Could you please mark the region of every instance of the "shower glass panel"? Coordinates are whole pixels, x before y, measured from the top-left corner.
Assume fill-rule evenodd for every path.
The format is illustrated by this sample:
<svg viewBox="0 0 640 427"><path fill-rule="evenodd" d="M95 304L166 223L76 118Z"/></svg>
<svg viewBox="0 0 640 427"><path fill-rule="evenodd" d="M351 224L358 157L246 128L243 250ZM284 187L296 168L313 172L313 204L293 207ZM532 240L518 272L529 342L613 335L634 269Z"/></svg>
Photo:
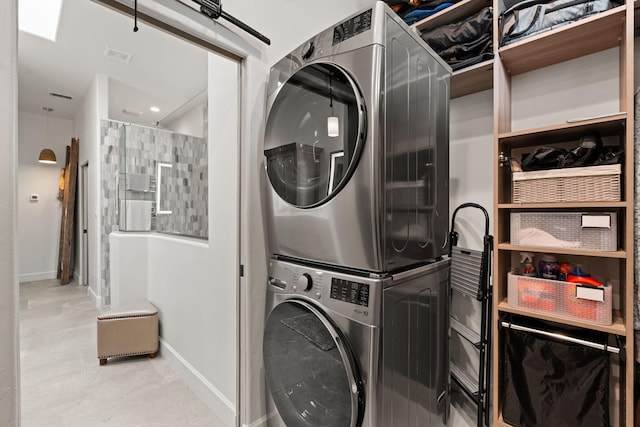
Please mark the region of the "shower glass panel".
<svg viewBox="0 0 640 427"><path fill-rule="evenodd" d="M123 128L120 149L118 183L119 205L119 230L124 231L154 231L208 239L208 152L205 138L171 132L163 129L127 124L120 124Z"/></svg>

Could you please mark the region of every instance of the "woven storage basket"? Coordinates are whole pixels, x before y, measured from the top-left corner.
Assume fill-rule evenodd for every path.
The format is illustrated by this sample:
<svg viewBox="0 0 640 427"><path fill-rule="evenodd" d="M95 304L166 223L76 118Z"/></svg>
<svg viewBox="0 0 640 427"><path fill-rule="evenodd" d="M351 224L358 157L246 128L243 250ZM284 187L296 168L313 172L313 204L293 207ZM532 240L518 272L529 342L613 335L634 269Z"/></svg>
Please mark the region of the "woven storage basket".
<svg viewBox="0 0 640 427"><path fill-rule="evenodd" d="M510 306L538 312L552 314L556 316L593 322L597 324L612 325L612 286L608 284L602 287L604 294L604 302L576 298L576 283L521 276L508 272L508 278L507 301Z"/></svg>
<svg viewBox="0 0 640 427"><path fill-rule="evenodd" d="M621 197L620 183L621 165L609 165L525 172L514 172L512 180L513 184L513 203L575 202L604 201L620 201Z"/></svg>

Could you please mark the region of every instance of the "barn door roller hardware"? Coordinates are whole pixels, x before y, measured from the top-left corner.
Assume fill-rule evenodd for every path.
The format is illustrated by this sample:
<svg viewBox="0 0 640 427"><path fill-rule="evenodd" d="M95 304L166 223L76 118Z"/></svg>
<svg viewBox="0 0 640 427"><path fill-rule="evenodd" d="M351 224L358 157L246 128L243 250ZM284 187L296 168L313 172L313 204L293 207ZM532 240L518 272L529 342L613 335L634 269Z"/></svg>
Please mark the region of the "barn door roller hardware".
<svg viewBox="0 0 640 427"><path fill-rule="evenodd" d="M270 46L270 39L260 33L222 10L221 0L191 0L200 5L200 12L212 19L217 19L221 17L227 20L248 33L257 38L266 44ZM138 0L134 0L134 26L133 31L137 33L138 29L137 21L138 15L138 9L137 4Z"/></svg>
<svg viewBox="0 0 640 427"><path fill-rule="evenodd" d="M213 19L223 18L265 43L265 44L270 45L270 40L260 33L222 10L221 0L191 0L200 5L200 12Z"/></svg>

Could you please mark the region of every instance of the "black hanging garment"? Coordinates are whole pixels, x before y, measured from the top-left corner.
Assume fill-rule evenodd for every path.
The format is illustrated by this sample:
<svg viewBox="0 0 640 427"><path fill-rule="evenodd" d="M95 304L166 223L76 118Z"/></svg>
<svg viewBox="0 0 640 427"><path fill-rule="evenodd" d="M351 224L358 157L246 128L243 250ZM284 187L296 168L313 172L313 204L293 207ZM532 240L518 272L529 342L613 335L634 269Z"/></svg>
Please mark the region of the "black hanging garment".
<svg viewBox="0 0 640 427"><path fill-rule="evenodd" d="M493 11L492 7L487 7L459 22L450 23L422 33L421 37L451 66L454 71L471 65L485 61L493 57L492 27Z"/></svg>
<svg viewBox="0 0 640 427"><path fill-rule="evenodd" d="M609 427L609 379L610 375L609 352L591 348L578 344L566 343L511 329L505 329L504 374L502 391L504 404L502 413L504 421L516 427Z"/></svg>

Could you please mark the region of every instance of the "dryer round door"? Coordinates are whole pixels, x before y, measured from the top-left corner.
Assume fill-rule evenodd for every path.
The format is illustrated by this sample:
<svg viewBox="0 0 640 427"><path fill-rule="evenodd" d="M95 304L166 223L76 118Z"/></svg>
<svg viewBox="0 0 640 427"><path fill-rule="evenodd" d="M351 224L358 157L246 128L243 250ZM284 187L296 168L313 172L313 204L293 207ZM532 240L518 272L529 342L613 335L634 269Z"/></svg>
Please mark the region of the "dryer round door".
<svg viewBox="0 0 640 427"><path fill-rule="evenodd" d="M267 384L278 412L287 427L355 427L360 426L364 408L364 396L354 357L342 334L324 314L307 302L299 300L287 300L274 308L267 320L264 334L263 351Z"/></svg>
<svg viewBox="0 0 640 427"><path fill-rule="evenodd" d="M301 208L313 207L328 201L345 185L355 168L362 149L366 130L364 101L355 83L345 71L336 65L327 63L314 63L301 68L284 83L277 93L268 114L265 133L265 152L267 173L273 189L284 201Z"/></svg>

